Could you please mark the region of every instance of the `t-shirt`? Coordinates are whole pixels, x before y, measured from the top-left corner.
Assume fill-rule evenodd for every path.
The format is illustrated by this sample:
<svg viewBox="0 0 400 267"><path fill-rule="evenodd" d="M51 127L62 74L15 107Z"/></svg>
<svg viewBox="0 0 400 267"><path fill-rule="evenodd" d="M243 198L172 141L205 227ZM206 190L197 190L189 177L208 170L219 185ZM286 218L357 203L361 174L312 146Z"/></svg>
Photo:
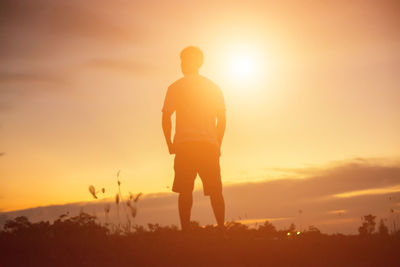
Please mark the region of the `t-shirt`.
<svg viewBox="0 0 400 267"><path fill-rule="evenodd" d="M172 84L168 87L162 111L170 113L176 112L176 127L174 139L174 144L178 144L195 141L211 143L218 146L218 141L216 129L216 122L217 115L225 112L225 104L223 95L221 89L212 81L200 75L187 75Z"/></svg>

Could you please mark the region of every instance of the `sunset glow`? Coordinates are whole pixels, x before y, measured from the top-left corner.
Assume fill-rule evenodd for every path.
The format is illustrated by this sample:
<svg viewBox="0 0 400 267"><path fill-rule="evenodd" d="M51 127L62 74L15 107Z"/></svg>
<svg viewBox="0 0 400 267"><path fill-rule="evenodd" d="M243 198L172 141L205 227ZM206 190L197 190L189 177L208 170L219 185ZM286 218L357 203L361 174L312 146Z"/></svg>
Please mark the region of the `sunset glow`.
<svg viewBox="0 0 400 267"><path fill-rule="evenodd" d="M242 83L249 82L253 79L258 79L261 78L256 75L260 72L259 69L260 66L256 60L255 56L251 55L250 51L240 51L236 54L232 55L231 64L231 71L232 79L237 82Z"/></svg>
<svg viewBox="0 0 400 267"><path fill-rule="evenodd" d="M290 0L286 1L178 0L0 0L0 267L108 266L297 266L400 266L400 0Z"/></svg>
<svg viewBox="0 0 400 267"><path fill-rule="evenodd" d="M400 89L398 4L384 1L333 1L329 4L318 1L307 4L297 0L287 4L277 1L213 1L209 3L174 0L166 2L148 1L28 1L14 6L14 2L7 0L2 13L0 85L0 212L42 206L91 201L88 185L105 189L105 198L113 199L116 188L116 172L121 169L119 179L126 192L144 192L144 197L170 193L174 177L173 156L169 155L161 127L161 110L167 87L182 76L179 54L184 47L191 45L199 47L204 54L204 63L198 72L219 85L225 99L227 125L220 158L223 185L231 190L230 203L242 198L239 187L248 188L252 184L265 185L263 192L277 193L261 202L248 192L246 205L237 210L233 204L226 209L230 217L253 222L259 218L299 218L298 211L304 203L296 199L303 191L305 200L310 192L325 192L315 196L315 205L329 201L348 201L364 197L375 203L372 198L399 194L400 103ZM342 215L358 217L366 206L360 202L351 209L343 204L312 207L316 220L330 220ZM284 210L272 214L263 213L270 201L279 202L290 199ZM382 212L389 210L393 202L383 204ZM201 181L196 179L195 189L202 189ZM345 212L328 212L336 210L349 210ZM284 226L285 220L276 220ZM298 185L299 177L304 184Z"/></svg>

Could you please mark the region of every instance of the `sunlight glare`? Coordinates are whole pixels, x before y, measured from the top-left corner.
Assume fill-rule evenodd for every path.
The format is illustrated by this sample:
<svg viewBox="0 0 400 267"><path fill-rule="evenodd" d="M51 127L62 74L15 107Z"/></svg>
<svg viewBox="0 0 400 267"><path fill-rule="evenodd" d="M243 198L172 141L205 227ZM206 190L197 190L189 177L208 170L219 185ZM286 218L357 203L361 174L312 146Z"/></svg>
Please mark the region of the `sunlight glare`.
<svg viewBox="0 0 400 267"><path fill-rule="evenodd" d="M264 66L266 61L265 56L262 49L255 44L237 44L232 46L224 51L224 56L222 60L224 66L221 67L225 70L225 79L230 88L238 88L242 89L257 88L264 82L266 67Z"/></svg>
<svg viewBox="0 0 400 267"><path fill-rule="evenodd" d="M255 66L256 64L253 58L249 55L243 54L238 54L240 55L235 55L232 60L232 74L234 74L236 78L244 79L248 79L253 77L251 76L255 74Z"/></svg>

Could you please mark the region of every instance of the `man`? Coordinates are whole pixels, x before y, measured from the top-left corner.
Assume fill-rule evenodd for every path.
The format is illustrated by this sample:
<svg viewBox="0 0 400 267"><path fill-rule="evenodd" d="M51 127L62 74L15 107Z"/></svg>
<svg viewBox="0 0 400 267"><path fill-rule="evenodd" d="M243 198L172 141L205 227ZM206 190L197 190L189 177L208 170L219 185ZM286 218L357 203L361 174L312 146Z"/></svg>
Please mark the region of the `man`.
<svg viewBox="0 0 400 267"><path fill-rule="evenodd" d="M203 194L210 196L211 204L219 229L224 230L225 205L222 190L219 159L220 155L220 149L226 126L224 97L221 90L214 82L198 74L203 61L203 53L199 48L191 46L183 49L180 55L182 72L184 77L178 80L168 87L162 111L162 126L170 154L175 154L174 166L175 174L172 191L179 193L178 204L181 226L183 231L190 231L190 218L193 199L192 194L195 179L198 173L203 183ZM176 120L175 135L172 142L171 137L171 115L176 112Z"/></svg>

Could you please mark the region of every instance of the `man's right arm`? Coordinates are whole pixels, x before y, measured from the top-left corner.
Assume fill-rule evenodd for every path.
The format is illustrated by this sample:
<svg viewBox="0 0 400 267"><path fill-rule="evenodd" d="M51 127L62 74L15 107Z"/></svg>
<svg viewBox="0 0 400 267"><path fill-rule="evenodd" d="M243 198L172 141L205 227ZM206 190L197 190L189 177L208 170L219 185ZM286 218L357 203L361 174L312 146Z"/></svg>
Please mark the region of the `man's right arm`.
<svg viewBox="0 0 400 267"><path fill-rule="evenodd" d="M175 96L172 86L168 87L164 102L164 104L162 110L162 126L165 138L168 148L170 154L175 154L173 143L171 139L171 134L172 124L171 117L174 112L175 112L176 108L175 100Z"/></svg>
<svg viewBox="0 0 400 267"><path fill-rule="evenodd" d="M216 111L217 123L216 128L218 143L221 148L223 138L225 133L226 123L226 116L225 114L226 110L224 98L222 91L217 86L217 94Z"/></svg>
<svg viewBox="0 0 400 267"><path fill-rule="evenodd" d="M171 140L171 134L172 124L171 117L172 113L164 111L163 110L162 117L162 126L165 138L167 143L168 149L170 154L175 154L175 152L172 141Z"/></svg>
<svg viewBox="0 0 400 267"><path fill-rule="evenodd" d="M217 116L217 124L216 129L217 133L217 137L219 145L221 148L223 138L225 133L226 124L226 120L225 111L221 111Z"/></svg>

